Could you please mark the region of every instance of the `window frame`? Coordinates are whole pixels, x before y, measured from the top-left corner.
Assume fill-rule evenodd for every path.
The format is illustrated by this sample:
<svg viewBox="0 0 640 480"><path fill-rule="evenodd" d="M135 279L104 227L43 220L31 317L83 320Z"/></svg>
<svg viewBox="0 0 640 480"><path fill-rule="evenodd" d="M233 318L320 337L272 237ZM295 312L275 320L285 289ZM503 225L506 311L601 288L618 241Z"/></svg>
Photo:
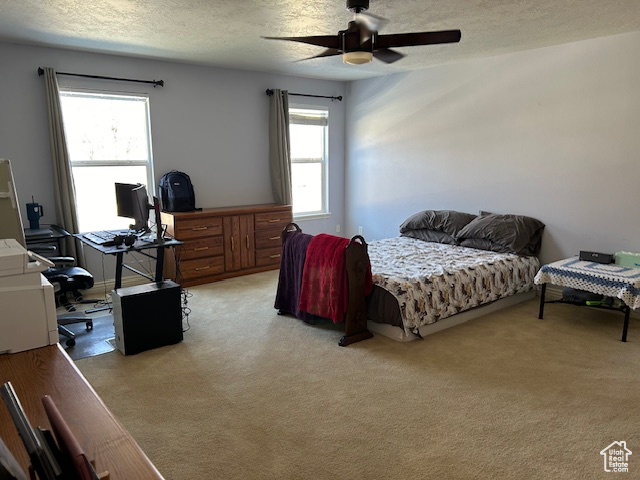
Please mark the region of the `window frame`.
<svg viewBox="0 0 640 480"><path fill-rule="evenodd" d="M148 194L152 196L156 195L151 127L150 106L149 94L143 93L138 93L115 91L110 91L73 87L60 87L59 92L61 104L63 96L84 96L92 98L100 97L111 98L120 98L144 102L145 117L144 134L147 142L146 149L147 160L118 160L114 159L104 160L87 160L89 159L77 160L69 159L72 175L75 168L126 167L144 167L146 171L146 186ZM78 197L73 200L78 204Z"/></svg>
<svg viewBox="0 0 640 480"><path fill-rule="evenodd" d="M291 156L290 161L292 170L294 163L305 164L315 164L319 163L321 167L321 210L293 213L294 219L306 219L325 218L330 216L329 205L329 107L317 105L290 104L288 113L289 117L289 126L296 124L303 125L317 125L323 127L323 149L322 156L319 160L314 158L303 158L296 160ZM292 121L292 110L294 114L298 112L302 118L304 111L320 113L319 117L323 119L318 121Z"/></svg>

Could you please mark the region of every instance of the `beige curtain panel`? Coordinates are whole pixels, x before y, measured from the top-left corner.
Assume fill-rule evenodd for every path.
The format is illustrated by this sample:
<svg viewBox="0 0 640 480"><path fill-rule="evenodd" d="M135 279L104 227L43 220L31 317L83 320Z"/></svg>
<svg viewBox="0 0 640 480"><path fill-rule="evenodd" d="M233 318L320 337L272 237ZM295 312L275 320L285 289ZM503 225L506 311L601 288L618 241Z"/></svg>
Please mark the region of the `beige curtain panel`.
<svg viewBox="0 0 640 480"><path fill-rule="evenodd" d="M75 190L66 142L56 73L53 68L45 67L44 73L50 136L50 144L53 174L56 218L60 226L71 233L79 233L75 196ZM66 254L75 257L77 264L82 267L85 263L83 251L77 244L74 237L65 238Z"/></svg>
<svg viewBox="0 0 640 480"><path fill-rule="evenodd" d="M279 204L291 205L292 201L291 173L290 154L290 141L288 108L288 92L285 90L273 89L273 93L269 98L269 154L270 170L274 201Z"/></svg>

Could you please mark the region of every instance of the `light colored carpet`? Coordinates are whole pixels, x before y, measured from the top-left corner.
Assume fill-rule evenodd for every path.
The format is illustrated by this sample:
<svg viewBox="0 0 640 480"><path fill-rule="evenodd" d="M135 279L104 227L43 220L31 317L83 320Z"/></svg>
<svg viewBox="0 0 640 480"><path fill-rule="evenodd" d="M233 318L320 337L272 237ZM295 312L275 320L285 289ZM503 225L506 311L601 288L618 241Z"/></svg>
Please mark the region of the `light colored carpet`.
<svg viewBox="0 0 640 480"><path fill-rule="evenodd" d="M575 479L606 478L600 451L615 441L626 441L631 452L628 478L640 478L640 404L640 327L632 320L627 344L620 341L622 314L565 305L547 305L544 320L537 320L538 303L532 300L410 343L398 343L381 336L341 349L337 344L342 333L337 328L310 326L292 317L278 316L273 307L278 272L269 272L192 288L190 327L182 343L124 357L119 351L77 361L78 366L109 407L167 479L495 479Z"/></svg>

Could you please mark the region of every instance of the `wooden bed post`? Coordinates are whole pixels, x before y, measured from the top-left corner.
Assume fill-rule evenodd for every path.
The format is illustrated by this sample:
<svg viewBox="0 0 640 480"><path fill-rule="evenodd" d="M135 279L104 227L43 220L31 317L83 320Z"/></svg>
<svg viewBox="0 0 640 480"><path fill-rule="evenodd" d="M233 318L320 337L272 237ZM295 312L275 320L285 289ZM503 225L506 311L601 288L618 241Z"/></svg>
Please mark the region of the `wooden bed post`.
<svg viewBox="0 0 640 480"><path fill-rule="evenodd" d="M362 236L356 235L351 240L346 249L346 266L349 296L345 324L345 335L339 341L339 346L346 346L353 343L373 337L373 334L367 330L367 321L365 299L365 283L370 264L367 249L367 244Z"/></svg>
<svg viewBox="0 0 640 480"><path fill-rule="evenodd" d="M290 233L297 232L301 232L301 230L299 226L295 223L294 222L290 222L283 230L281 234L281 243L284 247L285 240L288 236Z"/></svg>

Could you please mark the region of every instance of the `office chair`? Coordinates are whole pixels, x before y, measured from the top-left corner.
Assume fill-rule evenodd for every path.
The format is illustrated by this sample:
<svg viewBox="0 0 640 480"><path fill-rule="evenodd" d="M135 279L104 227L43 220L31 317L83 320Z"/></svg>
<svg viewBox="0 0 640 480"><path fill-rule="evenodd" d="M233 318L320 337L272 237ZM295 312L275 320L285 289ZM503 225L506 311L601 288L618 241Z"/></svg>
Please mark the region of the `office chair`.
<svg viewBox="0 0 640 480"><path fill-rule="evenodd" d="M56 265L44 271L43 274L52 284L59 284L60 287L56 294L56 302L57 306L63 306L70 312L75 311L75 307L69 302L68 297L69 292L73 294L73 299L78 302L82 300L81 290L92 288L94 284L93 276L85 269L74 265L76 260L72 257L48 257L48 259Z"/></svg>
<svg viewBox="0 0 640 480"><path fill-rule="evenodd" d="M93 276L85 269L74 265L76 260L72 257L49 257L47 258L56 265L42 272L47 279L54 287L54 292L56 299L56 306L63 306L70 312L75 312L75 307L68 301L68 294L72 293L75 301L82 301L82 296L79 291L92 288L94 284ZM75 345L75 334L64 326L74 323L86 322L86 330L93 330L93 320L83 312L77 313L63 314L57 314L58 332L67 338L66 345L71 346Z"/></svg>
<svg viewBox="0 0 640 480"><path fill-rule="evenodd" d="M74 313L60 314L57 315L57 319L58 333L66 338L65 344L69 347L73 347L75 343L76 334L67 328L66 325L84 322L86 323L86 330L89 331L93 329L93 319L83 312L72 312Z"/></svg>

